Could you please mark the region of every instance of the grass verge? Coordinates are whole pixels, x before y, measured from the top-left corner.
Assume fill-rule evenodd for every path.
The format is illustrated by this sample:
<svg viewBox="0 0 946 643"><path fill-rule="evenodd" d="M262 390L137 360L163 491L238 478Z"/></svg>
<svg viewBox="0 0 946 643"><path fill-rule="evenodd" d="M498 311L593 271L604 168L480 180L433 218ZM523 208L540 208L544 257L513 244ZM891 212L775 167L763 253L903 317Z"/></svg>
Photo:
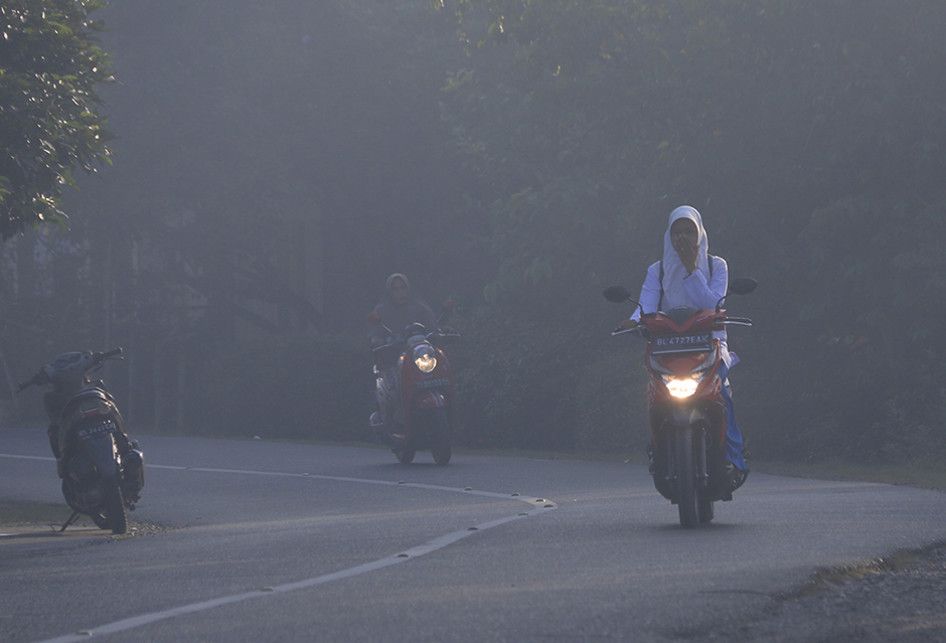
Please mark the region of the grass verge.
<svg viewBox="0 0 946 643"><path fill-rule="evenodd" d="M844 462L802 463L776 462L761 462L754 464L754 469L760 473L805 478L837 480L866 481L923 488L946 491L946 467L932 463L884 464L873 465Z"/></svg>
<svg viewBox="0 0 946 643"><path fill-rule="evenodd" d="M785 601L798 599L816 595L847 583L861 581L867 577L885 574L892 574L924 567L930 559L946 550L946 540L918 548L897 550L889 555L873 559L835 567L819 569L807 583L787 593L776 595L778 599Z"/></svg>

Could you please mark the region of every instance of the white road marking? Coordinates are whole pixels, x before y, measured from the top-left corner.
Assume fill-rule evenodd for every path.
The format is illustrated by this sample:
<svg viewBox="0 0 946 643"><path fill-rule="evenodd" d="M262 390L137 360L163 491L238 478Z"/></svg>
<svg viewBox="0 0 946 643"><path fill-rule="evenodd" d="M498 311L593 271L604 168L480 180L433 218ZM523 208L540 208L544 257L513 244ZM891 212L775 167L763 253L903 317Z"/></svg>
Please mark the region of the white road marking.
<svg viewBox="0 0 946 643"><path fill-rule="evenodd" d="M11 459L37 460L50 461L54 461L54 457L42 456L16 455L12 454L0 454L0 457Z"/></svg>
<svg viewBox="0 0 946 643"><path fill-rule="evenodd" d="M515 496L510 493L502 493L479 490L401 481L394 481L305 473L278 472L270 471L199 467L187 467L167 465L149 465L145 468L165 469L207 473L216 473L303 478L385 486L406 487L442 491L500 499L521 501L525 503L532 504L543 499L526 497L519 495Z"/></svg>
<svg viewBox="0 0 946 643"><path fill-rule="evenodd" d="M137 628L156 622L245 601L319 586L332 582L387 568L436 551L483 531L555 509L557 504L545 498L523 496L518 493L502 493L429 484L304 473L146 464L147 468L203 473L249 475L313 479L441 491L499 499L516 501L529 505L529 510L474 525L465 529L449 533L393 555L327 574L270 587L225 596L131 617L74 633L46 640L40 643L60 643L84 641L95 636L112 634ZM50 457L5 454L0 454L0 458L35 460L54 460Z"/></svg>

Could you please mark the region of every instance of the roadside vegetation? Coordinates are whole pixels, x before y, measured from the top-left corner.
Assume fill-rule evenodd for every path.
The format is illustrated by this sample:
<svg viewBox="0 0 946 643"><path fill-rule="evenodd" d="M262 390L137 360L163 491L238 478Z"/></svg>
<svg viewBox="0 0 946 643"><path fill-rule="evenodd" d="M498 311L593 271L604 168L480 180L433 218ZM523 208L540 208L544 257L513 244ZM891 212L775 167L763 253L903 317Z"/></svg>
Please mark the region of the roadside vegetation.
<svg viewBox="0 0 946 643"><path fill-rule="evenodd" d="M13 384L59 351L125 345L130 360L106 374L135 430L343 440L366 438L372 378L362 328L389 272L404 271L432 304L451 295L463 304L455 323L466 339L455 351L462 403L460 442L476 448L642 453L647 431L640 346L607 333L627 311L602 300L602 287L619 282L635 291L660 250L666 215L684 202L702 210L713 253L728 258L732 274L758 278L760 289L730 307L755 319L755 329L733 331L732 344L745 360L733 374L738 413L756 458L882 474L946 456L943 317L946 312L946 84L946 5L917 1L685 0L431 0L290 2L278 9L238 0L224 13L205 3L152 3L149 7L25 0L4 6L81 7L106 23L100 38L113 59L81 79L89 126L104 127L94 94L113 68L119 82L102 87L116 164L43 210L29 209L31 194L58 195L67 167L93 167L106 156L103 135L68 148L77 158L57 159L42 186L20 181L0 156L6 236L41 217L70 223L36 228L4 245L0 259L0 351L5 383L0 400L3 423L39 421L39 399L13 396ZM11 73L34 79L0 57L0 139L23 142L22 127L11 120ZM44 153L7 144L16 159ZM67 32L53 26L50 44Z"/></svg>
<svg viewBox="0 0 946 643"><path fill-rule="evenodd" d="M27 226L39 223L65 224L66 217L61 208L63 187L76 185L73 173L77 170L92 172L109 159L104 118L100 114L97 86L110 79L108 58L96 39L100 25L90 15L105 4L99 0L5 0L0 9L0 150L0 238L7 239Z"/></svg>

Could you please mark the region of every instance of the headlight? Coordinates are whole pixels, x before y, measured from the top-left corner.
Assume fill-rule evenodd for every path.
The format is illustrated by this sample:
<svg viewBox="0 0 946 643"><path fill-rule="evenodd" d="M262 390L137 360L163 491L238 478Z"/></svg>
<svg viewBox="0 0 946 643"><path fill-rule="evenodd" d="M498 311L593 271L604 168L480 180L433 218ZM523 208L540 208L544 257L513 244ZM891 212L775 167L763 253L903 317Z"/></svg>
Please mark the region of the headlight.
<svg viewBox="0 0 946 643"><path fill-rule="evenodd" d="M417 368L424 373L430 373L437 367L437 359L432 354L424 353L415 357L414 362Z"/></svg>
<svg viewBox="0 0 946 643"><path fill-rule="evenodd" d="M671 396L680 399L684 399L693 395L697 391L702 374L695 374L689 377L669 376L662 376L665 384Z"/></svg>

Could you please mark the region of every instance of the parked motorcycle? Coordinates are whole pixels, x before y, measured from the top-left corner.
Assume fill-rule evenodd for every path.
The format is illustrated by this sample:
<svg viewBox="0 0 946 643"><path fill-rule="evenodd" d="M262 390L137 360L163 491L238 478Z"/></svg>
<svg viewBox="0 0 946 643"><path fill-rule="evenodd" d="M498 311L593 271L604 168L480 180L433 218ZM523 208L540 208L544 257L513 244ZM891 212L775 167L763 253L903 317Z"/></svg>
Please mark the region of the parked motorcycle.
<svg viewBox="0 0 946 643"><path fill-rule="evenodd" d="M63 353L44 366L29 380L19 385L20 391L32 386L51 386L52 390L45 394L44 400L50 423L58 428L58 436L51 435L50 439L57 442L63 496L73 512L60 531L64 530L78 519L80 514L87 514L98 527L120 535L127 530L127 510L134 510L144 484L144 470L143 455L136 442L128 442L123 427L123 421L115 400L100 380L92 380L91 376L109 359L122 358L122 348L105 352L73 352Z"/></svg>
<svg viewBox="0 0 946 643"><path fill-rule="evenodd" d="M646 339L645 368L649 375L648 397L651 434L651 471L656 490L677 506L681 525L691 527L710 522L714 516L714 502L732 500L732 468L726 457L727 418L722 391L725 375L719 340L713 337L713 331L720 331L731 325L752 326L751 320L743 317L732 317L722 308L725 296L714 309L700 310L683 308L641 315L639 326L633 329L616 329L611 335L636 334ZM605 298L612 302L638 304L622 286L611 286L604 291ZM727 294L749 294L758 285L753 279L734 279Z"/></svg>
<svg viewBox="0 0 946 643"><path fill-rule="evenodd" d="M452 453L453 406L455 397L451 371L445 348L460 337L457 332L427 329L421 323L411 323L399 335L382 325L388 340L383 344L373 348L376 399L378 404L378 411L372 414L371 425L390 446L393 452L402 464L411 464L418 450L430 450L436 464L443 466L449 463ZM449 312L446 307L437 325L444 321Z"/></svg>

